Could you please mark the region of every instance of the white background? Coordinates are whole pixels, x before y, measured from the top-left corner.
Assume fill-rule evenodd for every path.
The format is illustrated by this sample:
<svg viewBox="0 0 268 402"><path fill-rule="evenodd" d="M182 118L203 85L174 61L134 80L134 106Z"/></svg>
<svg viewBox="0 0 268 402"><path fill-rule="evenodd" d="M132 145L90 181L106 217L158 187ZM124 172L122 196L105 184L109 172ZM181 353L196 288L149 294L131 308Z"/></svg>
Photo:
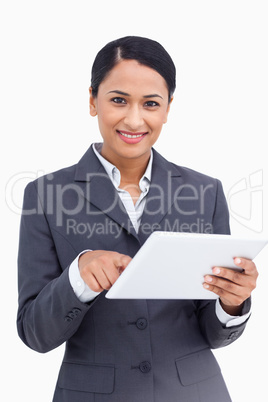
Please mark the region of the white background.
<svg viewBox="0 0 268 402"><path fill-rule="evenodd" d="M268 24L267 2L258 0L192 1L94 1L76 0L18 1L7 0L1 2L0 17L1 43L1 200L1 307L1 361L2 373L1 400L15 401L18 391L22 402L47 402L51 400L63 351L63 347L44 355L31 351L19 339L16 332L17 286L16 267L19 221L23 190L27 182L42 174L76 163L92 142L100 139L96 120L88 115L88 92L91 66L97 51L109 41L125 35L139 35L158 40L170 53L177 67L177 88L170 116L156 147L164 156L178 164L184 165L218 178L222 181L231 210L231 223L233 234L268 236L267 211L268 173L267 148L268 64L267 52ZM266 248L256 260L260 274L257 288L253 294L253 312L244 335L230 347L215 351L234 402L264 402L268 400L267 381L267 308L268 252Z"/></svg>

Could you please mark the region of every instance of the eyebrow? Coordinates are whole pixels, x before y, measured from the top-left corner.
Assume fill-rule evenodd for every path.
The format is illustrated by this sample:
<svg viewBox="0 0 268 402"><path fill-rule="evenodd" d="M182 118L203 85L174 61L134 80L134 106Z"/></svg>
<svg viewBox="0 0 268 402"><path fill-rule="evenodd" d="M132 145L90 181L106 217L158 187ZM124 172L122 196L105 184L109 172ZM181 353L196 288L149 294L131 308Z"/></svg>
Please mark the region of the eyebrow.
<svg viewBox="0 0 268 402"><path fill-rule="evenodd" d="M131 95L122 91L117 90L113 90L111 91L110 91L106 94L113 93L114 93L125 96L129 96L130 97ZM144 95L143 98L144 98L148 99L146 98L158 97L162 99L163 99L163 97L157 94L151 94L149 95Z"/></svg>

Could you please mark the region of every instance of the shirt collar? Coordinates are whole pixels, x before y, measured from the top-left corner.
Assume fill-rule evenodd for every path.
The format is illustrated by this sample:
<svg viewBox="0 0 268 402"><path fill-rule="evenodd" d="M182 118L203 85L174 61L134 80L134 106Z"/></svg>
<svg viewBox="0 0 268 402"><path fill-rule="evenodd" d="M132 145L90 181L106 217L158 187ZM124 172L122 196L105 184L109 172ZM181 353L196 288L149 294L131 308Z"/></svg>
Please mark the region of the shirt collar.
<svg viewBox="0 0 268 402"><path fill-rule="evenodd" d="M93 149L97 157L102 165L115 186L117 189L120 184L121 179L121 175L119 169L114 165L108 161L101 155L102 143L96 143L94 144L93 145ZM142 192L144 192L149 186L151 181L152 167L153 157L153 153L151 149L151 154L146 170L144 174L140 180L139 185Z"/></svg>

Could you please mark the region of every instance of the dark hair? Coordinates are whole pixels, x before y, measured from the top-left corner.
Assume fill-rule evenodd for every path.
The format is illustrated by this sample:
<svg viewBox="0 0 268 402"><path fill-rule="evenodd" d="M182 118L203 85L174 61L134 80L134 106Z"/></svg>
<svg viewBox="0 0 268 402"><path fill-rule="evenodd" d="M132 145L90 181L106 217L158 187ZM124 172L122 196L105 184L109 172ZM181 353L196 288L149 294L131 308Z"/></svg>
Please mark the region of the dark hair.
<svg viewBox="0 0 268 402"><path fill-rule="evenodd" d="M128 36L110 42L103 47L97 54L92 67L91 78L92 95L96 98L100 83L106 78L108 74L119 61L129 59L137 60L138 62L155 70L164 78L167 84L169 95L169 102L175 90L176 84L176 68L170 56L161 44L153 40L147 38L135 36Z"/></svg>

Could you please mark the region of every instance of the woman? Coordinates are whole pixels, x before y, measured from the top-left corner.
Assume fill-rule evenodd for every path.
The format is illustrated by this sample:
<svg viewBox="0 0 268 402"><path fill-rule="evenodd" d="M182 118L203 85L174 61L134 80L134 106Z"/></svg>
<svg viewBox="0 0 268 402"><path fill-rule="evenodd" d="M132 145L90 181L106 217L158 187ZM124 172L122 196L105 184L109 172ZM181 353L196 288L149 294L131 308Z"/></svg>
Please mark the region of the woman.
<svg viewBox="0 0 268 402"><path fill-rule="evenodd" d="M214 268L213 275L204 277L204 287L220 296L218 302L205 300L110 300L104 296L153 230L174 230L222 233L229 234L228 211L221 184L218 180L170 163L152 149L168 116L175 88L175 67L169 55L159 43L142 37L125 37L109 43L97 54L92 70L92 81L90 89L90 115L97 116L103 143L92 145L78 164L43 177L29 184L25 191L24 206L21 223L19 258L19 296L18 331L21 338L28 346L40 352L46 352L66 342L66 350L54 396L53 402L115 401L120 402L190 402L228 402L230 398L218 365L210 349L229 345L242 334L249 316L251 293L255 286L258 273L253 261L237 257L234 262L245 271L237 274L223 267Z"/></svg>

